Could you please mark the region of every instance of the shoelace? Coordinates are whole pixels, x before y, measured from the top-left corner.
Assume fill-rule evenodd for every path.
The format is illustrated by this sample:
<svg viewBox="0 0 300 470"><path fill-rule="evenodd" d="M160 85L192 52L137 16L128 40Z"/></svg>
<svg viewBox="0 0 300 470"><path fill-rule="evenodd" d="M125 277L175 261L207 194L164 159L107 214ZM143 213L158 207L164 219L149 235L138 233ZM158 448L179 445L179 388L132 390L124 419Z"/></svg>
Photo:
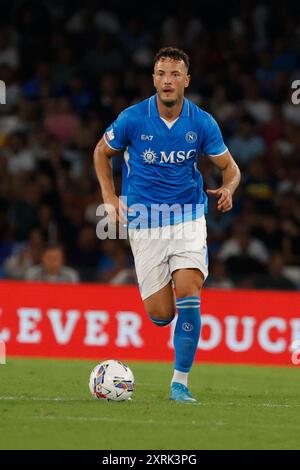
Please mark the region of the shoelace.
<svg viewBox="0 0 300 470"><path fill-rule="evenodd" d="M175 385L175 388L179 389L180 391L186 393L190 398L191 396L187 388L187 387L182 384L179 383Z"/></svg>

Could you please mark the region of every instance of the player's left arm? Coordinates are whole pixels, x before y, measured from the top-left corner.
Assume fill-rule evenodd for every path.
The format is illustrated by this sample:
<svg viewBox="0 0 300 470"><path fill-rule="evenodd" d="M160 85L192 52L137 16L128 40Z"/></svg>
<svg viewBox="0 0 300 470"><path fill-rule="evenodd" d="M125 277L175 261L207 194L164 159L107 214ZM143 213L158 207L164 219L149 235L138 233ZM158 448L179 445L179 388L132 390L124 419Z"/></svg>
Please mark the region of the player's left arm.
<svg viewBox="0 0 300 470"><path fill-rule="evenodd" d="M213 164L217 166L221 170L223 179L222 186L217 189L213 190L207 190L207 193L214 196L218 198L217 209L223 212L226 212L232 209L233 203L232 201L233 195L238 186L240 182L240 171L237 164L228 150L222 154L218 156L209 156L209 157Z"/></svg>

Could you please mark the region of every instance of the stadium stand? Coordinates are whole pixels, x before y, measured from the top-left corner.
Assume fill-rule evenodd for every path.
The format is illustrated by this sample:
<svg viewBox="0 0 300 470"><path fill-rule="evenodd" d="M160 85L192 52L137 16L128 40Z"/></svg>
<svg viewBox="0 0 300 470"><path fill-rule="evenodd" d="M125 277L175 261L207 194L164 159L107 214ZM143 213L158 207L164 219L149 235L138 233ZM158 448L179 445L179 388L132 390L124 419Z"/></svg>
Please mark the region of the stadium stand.
<svg viewBox="0 0 300 470"><path fill-rule="evenodd" d="M96 207L102 200L93 167L93 149L106 127L122 109L153 94L151 74L153 54L162 46L173 45L184 49L190 54L192 80L186 96L214 115L221 126L225 141L242 170L242 182L235 199L233 211L220 216L211 200L208 218L208 235L211 271L207 286L300 290L300 106L291 102L292 82L300 77L300 44L299 13L293 10L291 2L254 3L230 1L223 5L214 1L204 2L203 15L200 3L196 10L164 3L159 9L153 8L145 15L124 3L112 0L104 7L97 1L84 2L74 1L2 1L5 11L0 24L0 79L6 83L6 104L0 104L0 278L24 279L26 271L40 262L44 243L61 243L64 247L67 265L78 272L82 282L136 283L129 243L124 240L100 241L96 236ZM219 174L204 157L199 163L207 187L214 188L219 184ZM122 158L114 157L114 172L116 184L120 190Z"/></svg>

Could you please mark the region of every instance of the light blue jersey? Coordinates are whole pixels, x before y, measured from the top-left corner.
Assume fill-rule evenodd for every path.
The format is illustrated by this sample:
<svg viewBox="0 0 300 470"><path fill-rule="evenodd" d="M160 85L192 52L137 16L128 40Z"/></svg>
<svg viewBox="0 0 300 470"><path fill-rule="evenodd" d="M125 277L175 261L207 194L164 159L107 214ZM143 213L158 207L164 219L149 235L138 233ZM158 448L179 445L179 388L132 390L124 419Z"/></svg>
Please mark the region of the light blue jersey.
<svg viewBox="0 0 300 470"><path fill-rule="evenodd" d="M165 220L161 215L162 211L157 209L161 204L165 208L177 207L188 209L179 213L176 211L172 212L168 223L173 224L200 217L206 212L207 202L207 197L203 189L203 182L201 174L197 168L197 158L201 155L217 156L227 151L218 125L212 116L185 98L181 114L174 124L169 128L158 113L156 94L149 98L124 110L110 127L105 131L104 138L109 147L116 150L124 150L124 160L122 174L122 196L127 198L127 205L135 210L132 214L128 214L129 226L134 226L134 220L138 220L141 226L150 226L165 225ZM148 209L147 217L136 219L141 205Z"/></svg>

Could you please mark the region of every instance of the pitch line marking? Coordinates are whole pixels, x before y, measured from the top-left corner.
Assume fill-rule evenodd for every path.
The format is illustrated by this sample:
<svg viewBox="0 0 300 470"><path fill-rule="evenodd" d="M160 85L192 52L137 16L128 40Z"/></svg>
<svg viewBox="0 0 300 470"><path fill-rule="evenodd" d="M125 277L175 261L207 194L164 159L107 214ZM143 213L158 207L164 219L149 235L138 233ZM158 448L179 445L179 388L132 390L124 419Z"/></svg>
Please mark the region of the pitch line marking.
<svg viewBox="0 0 300 470"><path fill-rule="evenodd" d="M189 426L201 427L203 425L210 425L214 424L214 423L190 421L192 422L170 421L162 421L150 419L148 420L140 420L127 418L121 419L122 418L102 417L73 416L23 416L18 418L12 417L8 417L4 420L25 421L39 421L43 420L54 421L70 421L93 422L111 422L141 424L145 424L149 425L153 424L157 425L158 424L174 425ZM220 426L220 423L215 423L215 424L216 426Z"/></svg>
<svg viewBox="0 0 300 470"><path fill-rule="evenodd" d="M173 421L144 420L128 419L124 419L108 417L67 416L25 416L16 418L14 417L9 417L5 418L6 420L21 421L65 421L88 422L114 422L138 424L148 424L160 425L164 424L169 426L170 425L175 425L179 424L179 422ZM181 426L193 426L199 428L204 427L202 426L215 427L232 426L232 423L228 423L220 421L213 422L203 421L195 422L197 421L185 422L180 421ZM285 424L263 423L247 423L247 426L251 426L263 428L274 427L278 428L286 427ZM289 427L300 429L300 425L296 424L289 424Z"/></svg>
<svg viewBox="0 0 300 470"><path fill-rule="evenodd" d="M220 401L216 402L200 402L190 404L196 406L224 406L253 407L276 408L289 408L300 407L300 404L281 404L268 402L266 403L258 403L251 405L251 400L247 403L229 402L225 402ZM92 398L77 398L55 397L49 397L15 396L0 396L0 401L33 401L66 402L74 402L72 401L81 402L85 402L94 403L98 401ZM133 400L132 403L140 403Z"/></svg>

